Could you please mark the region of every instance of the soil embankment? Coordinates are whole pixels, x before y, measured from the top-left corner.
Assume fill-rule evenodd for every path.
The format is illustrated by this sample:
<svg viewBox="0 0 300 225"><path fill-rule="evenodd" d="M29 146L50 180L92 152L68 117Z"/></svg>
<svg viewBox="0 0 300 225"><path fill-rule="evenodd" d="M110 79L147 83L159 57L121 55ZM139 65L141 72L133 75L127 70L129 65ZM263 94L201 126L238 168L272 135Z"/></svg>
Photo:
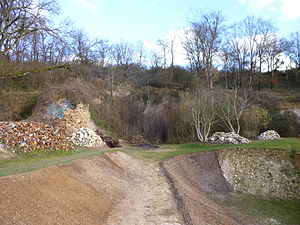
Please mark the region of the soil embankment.
<svg viewBox="0 0 300 225"><path fill-rule="evenodd" d="M56 167L52 167L33 172L6 177L0 179L0 187L1 191L0 200L0 224L6 225L7 224L101 224L108 216L113 207L124 194L122 190L126 186L123 180L124 170L115 162L108 155L104 155L76 161L76 162Z"/></svg>
<svg viewBox="0 0 300 225"><path fill-rule="evenodd" d="M235 182L230 183L229 175L242 179L247 179L250 175L254 177L265 177L265 169L270 168L276 173L287 171L274 162L289 166L283 158L289 159L286 154L278 160L277 156L282 154L276 154L271 151L264 150L264 159L257 150L248 150L244 155L243 151L218 151L200 152L192 154L181 155L162 161L159 166L157 162L135 158L121 152L107 153L85 159L78 160L68 164L42 169L37 171L0 178L0 225L17 224L79 224L88 225L92 224L107 225L151 225L155 224L164 225L178 225L182 224L193 225L213 225L274 224L267 221L278 221L273 218L268 218L261 220L253 220L240 214L233 214L239 208L219 205L220 201L229 198L240 200L230 193L237 188ZM272 182L277 182L276 176L270 173L273 178ZM229 173L224 170L229 168L234 169ZM232 165L238 165L242 166L235 169ZM259 166L259 170L254 169L255 164ZM243 168L243 173L237 173ZM246 169L248 164L251 171ZM256 160L263 160L260 164ZM253 174L256 170L260 174ZM288 224L283 222L277 224ZM263 181L259 180L258 185ZM266 168L262 168L265 164Z"/></svg>
<svg viewBox="0 0 300 225"><path fill-rule="evenodd" d="M208 224L212 225L255 224L295 224L286 221L292 220L284 215L267 214L256 217L252 212L257 210L256 206L246 212L238 208L241 201L247 201L247 197L241 193L249 194L267 199L281 199L290 200L290 204L294 204L299 198L299 191L300 177L294 164L295 159L287 150L267 149L250 149L236 148L182 155L164 160L161 165L169 181L178 200L178 207L186 224L196 225L203 225ZM224 205L222 208L220 204Z"/></svg>
<svg viewBox="0 0 300 225"><path fill-rule="evenodd" d="M1 191L0 200L0 225L17 224L84 224L88 225L93 224L102 224L106 225L125 224L137 225L164 224L176 225L182 224L172 193L166 181L157 164L149 163L135 159L121 152L100 155L86 159L82 159L65 165L43 169L38 171L0 178L0 187Z"/></svg>
<svg viewBox="0 0 300 225"><path fill-rule="evenodd" d="M296 158L294 153L285 150L275 149L252 149L237 148L233 149L227 149L218 151L218 160L226 180L233 186L235 191L242 193L261 197L265 199L300 199L300 177L296 167Z"/></svg>
<svg viewBox="0 0 300 225"><path fill-rule="evenodd" d="M215 152L211 151L212 152L203 152L178 156L163 161L161 165L173 188L173 191L177 197L179 209L183 216L186 224L208 225L206 224L215 225L237 225L244 224L240 221L237 221L230 216L229 213L209 198L206 194L218 194L224 192L232 191L233 189L223 176L222 171L218 162Z"/></svg>

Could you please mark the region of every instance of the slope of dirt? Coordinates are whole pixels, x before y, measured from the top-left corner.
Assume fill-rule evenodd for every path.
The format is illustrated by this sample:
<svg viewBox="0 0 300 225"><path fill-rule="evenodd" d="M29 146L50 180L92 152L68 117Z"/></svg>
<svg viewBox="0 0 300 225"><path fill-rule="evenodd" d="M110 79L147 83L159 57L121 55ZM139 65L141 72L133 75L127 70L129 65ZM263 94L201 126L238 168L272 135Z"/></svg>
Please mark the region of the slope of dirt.
<svg viewBox="0 0 300 225"><path fill-rule="evenodd" d="M202 152L191 154L177 156L173 158L165 160L161 163L161 165L173 188L173 191L178 200L178 208L183 216L185 224L204 225L240 225L244 222L234 220L229 213L209 198L207 194L216 195L223 192L227 192L232 190L231 186L222 175L221 169L214 151L209 152Z"/></svg>
<svg viewBox="0 0 300 225"><path fill-rule="evenodd" d="M47 168L37 171L0 178L0 225L17 224L93 224L103 224L107 225L122 224L138 225L149 224L182 224L172 193L163 175L160 171L158 165L149 163L135 159L121 152L106 154L76 161L72 163L60 166Z"/></svg>
<svg viewBox="0 0 300 225"><path fill-rule="evenodd" d="M122 167L126 168L126 177L130 180L127 190L125 190L125 196L119 204L111 211L111 215L107 221L106 225L175 225L183 224L176 206L176 202L172 195L172 192L158 164L154 163L137 160L134 160L129 156L125 154L120 154L118 159L122 166Z"/></svg>

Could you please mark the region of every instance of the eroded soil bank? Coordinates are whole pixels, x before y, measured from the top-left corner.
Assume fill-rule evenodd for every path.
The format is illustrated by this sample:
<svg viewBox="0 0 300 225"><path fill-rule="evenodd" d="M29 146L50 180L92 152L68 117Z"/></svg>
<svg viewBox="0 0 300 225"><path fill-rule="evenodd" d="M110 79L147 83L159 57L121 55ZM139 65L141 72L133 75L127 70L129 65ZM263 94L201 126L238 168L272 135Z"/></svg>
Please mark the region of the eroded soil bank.
<svg viewBox="0 0 300 225"><path fill-rule="evenodd" d="M17 224L84 224L88 225L95 224L113 225L117 224L122 225L128 224L133 225L168 224L172 225L181 224L181 218L177 210L176 204L165 178L161 172L158 165L154 163L149 163L139 160L133 158L124 153L118 152L114 153L107 153L86 159L82 159L65 165L43 169L38 171L0 178L0 225Z"/></svg>
<svg viewBox="0 0 300 225"><path fill-rule="evenodd" d="M233 186L235 190L242 193L255 195L267 199L300 199L300 176L295 164L295 155L288 151L277 149L251 149L237 148L235 149L228 149L217 151L218 160L226 180Z"/></svg>
<svg viewBox="0 0 300 225"><path fill-rule="evenodd" d="M243 191L250 194L255 185L255 190L261 188L265 198L268 193L270 197L278 197L274 193L275 190L281 190L280 197L297 197L299 189L299 175L292 164L293 159L285 153L262 149L260 154L259 150L244 150L235 149L230 150L203 152L177 156L163 161L161 165L173 189L173 193L177 196L178 202L178 207L182 214L186 224L216 224L254 224L298 224L295 220L299 220L299 216L293 217L299 212L299 199L278 204L293 205L294 215L289 216L295 218L283 218L283 222L270 217L255 218L256 215L251 215L241 211L240 206L247 205L247 201L251 202L250 211L256 210L260 208L260 204L269 204L268 200L263 201L258 198L244 195L234 192L234 190ZM283 193L283 189L287 187L291 187L287 192L287 196ZM279 188L275 185L283 185ZM288 181L291 183L283 183ZM254 201L257 205L253 204Z"/></svg>
<svg viewBox="0 0 300 225"><path fill-rule="evenodd" d="M217 204L210 198L209 199L208 194L216 194L233 190L232 186L228 183L224 177L216 156L215 152L211 151L212 152L203 152L177 156L173 158L165 160L161 163L161 165L172 186L174 192L177 197L180 210L184 218L184 222L190 225L194 224L203 225L234 225L245 224L241 221L238 221L231 216L226 210Z"/></svg>
<svg viewBox="0 0 300 225"><path fill-rule="evenodd" d="M231 205L232 202L241 203L249 197L242 198L232 190L236 187L225 179L220 162L227 166L240 163L235 161L238 157L231 152L209 151L177 156L173 158L165 160L159 164L153 160L139 159L122 152L106 153L59 166L51 167L32 172L0 178L0 224L6 225L11 224L72 224L126 225L176 225L183 224L204 225L276 224L298 224L300 213L295 213L298 217L291 217L291 222L285 223L271 217L261 220L253 219L238 212L241 206L248 208L251 200L252 207L259 210L256 199L248 199L246 203ZM234 174L241 169L237 168L231 174L240 176L248 173ZM300 209L299 204L295 203L292 210ZM272 158L266 150L266 159ZM250 156L255 154L249 151ZM256 154L254 158L260 158ZM247 153L240 156L245 157ZM272 168L281 168L277 166Z"/></svg>

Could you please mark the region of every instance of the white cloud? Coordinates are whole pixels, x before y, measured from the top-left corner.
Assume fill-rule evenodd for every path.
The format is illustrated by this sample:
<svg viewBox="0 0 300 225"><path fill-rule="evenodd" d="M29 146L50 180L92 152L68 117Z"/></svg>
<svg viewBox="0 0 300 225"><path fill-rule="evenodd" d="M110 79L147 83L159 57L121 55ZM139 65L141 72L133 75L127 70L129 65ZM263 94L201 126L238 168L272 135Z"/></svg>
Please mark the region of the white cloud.
<svg viewBox="0 0 300 225"><path fill-rule="evenodd" d="M98 9L99 5L99 1L95 0L76 0L74 1L82 7L90 10L94 12L95 11Z"/></svg>
<svg viewBox="0 0 300 225"><path fill-rule="evenodd" d="M296 0L284 0L280 1L282 2L281 9L284 15L285 14L287 17L287 19L294 20L300 17L300 1Z"/></svg>
<svg viewBox="0 0 300 225"><path fill-rule="evenodd" d="M180 29L176 30L172 30L168 32L162 40L168 42L166 43L170 43L173 42L174 56L174 65L187 65L188 63L187 59L186 58L186 53L182 45L182 41L185 35L185 30L183 29ZM153 42L145 41L144 44L145 49L150 52L156 52L154 53L162 54L162 50L158 43L157 42ZM167 63L170 64L171 60L171 56L170 51L167 55Z"/></svg>
<svg viewBox="0 0 300 225"><path fill-rule="evenodd" d="M295 20L299 18L300 16L300 1L298 0L238 0L238 2L246 7L255 14L258 15L265 14L266 12L267 11L280 14L282 19L287 20Z"/></svg>

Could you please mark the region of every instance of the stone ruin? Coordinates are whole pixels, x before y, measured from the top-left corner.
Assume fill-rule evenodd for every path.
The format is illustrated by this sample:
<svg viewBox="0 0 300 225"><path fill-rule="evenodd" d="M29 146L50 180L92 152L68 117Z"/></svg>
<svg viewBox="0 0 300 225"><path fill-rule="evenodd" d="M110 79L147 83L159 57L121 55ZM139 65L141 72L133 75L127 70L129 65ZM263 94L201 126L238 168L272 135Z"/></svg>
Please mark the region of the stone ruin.
<svg viewBox="0 0 300 225"><path fill-rule="evenodd" d="M250 139L249 141L248 139L243 137L238 134L231 132L227 133L223 132L217 132L212 135L212 136L208 138L208 142L214 144L243 144L250 143Z"/></svg>

